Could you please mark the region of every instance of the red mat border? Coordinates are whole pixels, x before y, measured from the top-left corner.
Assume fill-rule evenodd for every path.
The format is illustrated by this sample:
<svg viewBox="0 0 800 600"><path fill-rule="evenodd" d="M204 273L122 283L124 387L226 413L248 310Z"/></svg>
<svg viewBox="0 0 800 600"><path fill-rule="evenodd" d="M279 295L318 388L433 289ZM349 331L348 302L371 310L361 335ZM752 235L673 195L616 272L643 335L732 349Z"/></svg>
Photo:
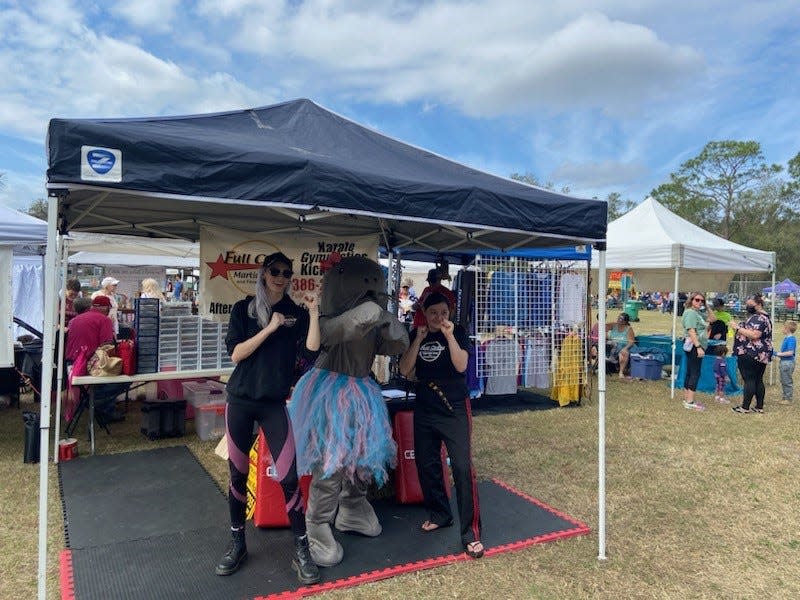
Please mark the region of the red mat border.
<svg viewBox="0 0 800 600"><path fill-rule="evenodd" d="M330 582L265 596L256 596L253 600L295 600L331 590L341 589L385 579L402 574L433 568L462 561L473 560L464 553L458 553L396 566ZM573 528L542 535L487 549L484 556L492 556L506 552L520 550L534 545L591 533L589 526L498 479L492 478L493 482L503 488L573 524Z"/></svg>
<svg viewBox="0 0 800 600"><path fill-rule="evenodd" d="M60 580L61 596L62 600L75 600L74 579L72 556L72 551L69 549L63 549L60 554Z"/></svg>

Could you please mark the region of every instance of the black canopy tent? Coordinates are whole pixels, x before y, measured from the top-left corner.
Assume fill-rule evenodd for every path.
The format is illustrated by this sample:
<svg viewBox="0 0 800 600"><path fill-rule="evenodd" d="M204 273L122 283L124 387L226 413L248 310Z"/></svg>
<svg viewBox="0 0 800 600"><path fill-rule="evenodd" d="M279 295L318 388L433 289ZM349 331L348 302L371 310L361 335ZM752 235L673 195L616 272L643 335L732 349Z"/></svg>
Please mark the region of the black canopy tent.
<svg viewBox="0 0 800 600"><path fill-rule="evenodd" d="M50 196L46 283L45 347L52 348L56 309L59 236L75 231L199 239L199 227L206 224L253 232L295 232L306 230L329 236L378 234L382 245L394 250L406 247L426 248L435 252L495 250L602 243L606 237L607 203L570 197L485 173L388 137L327 110L308 100L297 100L262 108L207 115L129 119L52 119L48 131L48 192ZM46 553L47 441L49 433L49 391L52 385L49 375L43 385L40 488L39 587L43 598Z"/></svg>
<svg viewBox="0 0 800 600"><path fill-rule="evenodd" d="M573 241L594 242L605 238L607 208L605 202L573 198L484 173L390 138L326 110L306 99L257 109L186 117L102 120L51 120L48 136L48 188L52 196L68 192L59 208L62 228L146 235L150 233L196 240L199 222L206 220L222 226L245 230L262 227L267 219L271 227L312 227L333 233L375 231L375 218L388 220L386 227L396 235L396 244L424 237L425 245L438 249L451 246L461 248L563 245ZM107 164L114 158L108 150L118 150L119 172ZM94 171L88 155L95 149L100 168Z"/></svg>

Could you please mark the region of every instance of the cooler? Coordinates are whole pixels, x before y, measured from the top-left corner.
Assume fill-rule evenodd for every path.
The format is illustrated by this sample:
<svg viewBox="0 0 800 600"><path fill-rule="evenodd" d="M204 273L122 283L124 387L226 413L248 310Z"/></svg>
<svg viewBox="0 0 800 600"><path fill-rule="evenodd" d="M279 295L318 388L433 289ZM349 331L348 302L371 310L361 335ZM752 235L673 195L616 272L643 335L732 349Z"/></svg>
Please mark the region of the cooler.
<svg viewBox="0 0 800 600"><path fill-rule="evenodd" d="M397 467L395 471L395 497L400 504L417 504L422 503L424 499L418 477L415 460L414 450L413 411L399 411L394 416L393 436L397 444ZM449 498L451 493L448 474L446 452L442 444L442 464L445 488Z"/></svg>
<svg viewBox="0 0 800 600"><path fill-rule="evenodd" d="M635 378L653 380L660 380L662 375L662 370L663 366L660 360L638 356L634 354L630 358L630 377Z"/></svg>
<svg viewBox="0 0 800 600"><path fill-rule="evenodd" d="M272 457L263 434L259 429L258 438L258 452L256 482L255 505L253 520L255 527L276 528L289 527L289 521L286 512L285 500L282 487L278 481L274 478L275 474ZM304 509L307 504L311 475L305 475L300 478L300 485L303 497Z"/></svg>

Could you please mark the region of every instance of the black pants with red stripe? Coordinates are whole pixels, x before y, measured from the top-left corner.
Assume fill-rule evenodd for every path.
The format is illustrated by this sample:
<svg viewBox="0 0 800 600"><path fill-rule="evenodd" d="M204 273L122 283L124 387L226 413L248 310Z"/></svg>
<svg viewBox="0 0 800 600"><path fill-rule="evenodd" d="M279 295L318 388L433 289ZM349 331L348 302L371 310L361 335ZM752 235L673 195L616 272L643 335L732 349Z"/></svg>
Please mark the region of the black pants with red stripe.
<svg viewBox="0 0 800 600"><path fill-rule="evenodd" d="M439 525L451 523L453 518L445 486L450 484L444 482L441 458L441 445L444 441L450 461L456 492L457 506L461 529L461 540L464 545L480 539L481 525L477 483L471 453L472 417L468 398L465 402L452 403L452 411L443 406L428 407L418 402L414 414L414 446L417 471L430 521Z"/></svg>

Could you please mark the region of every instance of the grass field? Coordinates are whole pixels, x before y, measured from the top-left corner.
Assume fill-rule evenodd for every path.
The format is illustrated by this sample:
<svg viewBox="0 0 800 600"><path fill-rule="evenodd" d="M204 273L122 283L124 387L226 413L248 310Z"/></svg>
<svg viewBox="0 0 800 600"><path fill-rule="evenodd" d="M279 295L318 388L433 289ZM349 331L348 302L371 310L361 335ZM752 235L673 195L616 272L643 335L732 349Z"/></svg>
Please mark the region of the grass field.
<svg viewBox="0 0 800 600"><path fill-rule="evenodd" d="M768 386L765 415L739 415L705 395L697 395L708 407L704 413L682 409L680 389L671 401L667 381L618 382L613 376L608 379L607 408L607 561L597 561L597 394L581 408L478 416L474 424L475 461L479 476L496 477L589 524L594 534L488 558L392 578L386 581L326 594L319 598L408 599L503 598L800 598L800 415L798 407L776 405L780 392L775 371L775 385ZM37 548L38 466L22 464L22 420L18 409L3 408L0 417L0 599L36 597ZM64 547L62 515L55 468L50 466L48 598L59 598L58 553ZM113 427L113 435L98 434L98 452L108 453L176 444L176 440L151 442L139 434L136 411L126 422ZM193 434L179 441L186 444L220 483L225 481L226 465L212 454L215 442L201 442ZM637 333L669 332L669 317L643 312L634 327ZM84 430L77 431L81 452L88 452Z"/></svg>

